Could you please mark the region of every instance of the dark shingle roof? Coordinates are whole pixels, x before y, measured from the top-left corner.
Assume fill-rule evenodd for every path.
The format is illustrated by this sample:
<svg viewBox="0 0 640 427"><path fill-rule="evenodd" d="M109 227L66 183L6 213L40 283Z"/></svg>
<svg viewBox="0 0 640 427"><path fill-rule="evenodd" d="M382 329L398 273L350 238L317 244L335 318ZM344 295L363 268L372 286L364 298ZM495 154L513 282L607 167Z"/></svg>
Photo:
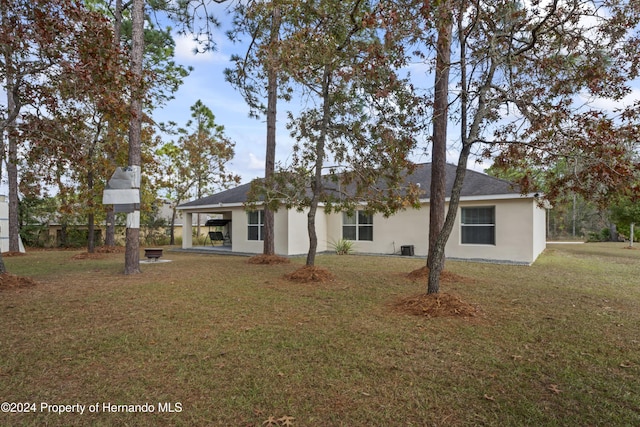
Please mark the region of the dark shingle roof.
<svg viewBox="0 0 640 427"><path fill-rule="evenodd" d="M513 183L471 170L467 170L461 194L464 197L499 195L515 194L519 194L520 190ZM201 206L207 206L223 204L239 203L243 203L247 201L247 193L250 188L250 182L222 192L193 201L182 204L178 208L189 208ZM420 198L427 199L430 197L431 163L417 164L414 173L408 176L407 181L412 183L419 184L424 193ZM446 169L446 181L447 185L446 194L450 195L456 172L456 165L447 164Z"/></svg>
<svg viewBox="0 0 640 427"><path fill-rule="evenodd" d="M250 188L251 184L247 183L234 188L189 202L179 205L178 208L183 208L214 205L232 203L244 203L247 199L247 194Z"/></svg>
<svg viewBox="0 0 640 427"><path fill-rule="evenodd" d="M496 178L482 173L467 169L463 186L461 192L461 197L515 194L519 194L520 192L516 185L508 181ZM413 183L419 183L424 192L423 198L430 198L431 167L431 163L419 164L413 174L409 176L409 181ZM456 165L446 164L446 193L448 197L451 193L456 173Z"/></svg>

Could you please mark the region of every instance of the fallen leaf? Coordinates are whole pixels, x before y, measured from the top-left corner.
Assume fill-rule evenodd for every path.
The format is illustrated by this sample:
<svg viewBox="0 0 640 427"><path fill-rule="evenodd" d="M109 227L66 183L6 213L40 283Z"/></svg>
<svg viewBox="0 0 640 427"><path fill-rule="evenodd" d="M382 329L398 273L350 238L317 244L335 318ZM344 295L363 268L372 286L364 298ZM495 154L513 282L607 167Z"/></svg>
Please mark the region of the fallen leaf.
<svg viewBox="0 0 640 427"><path fill-rule="evenodd" d="M288 416L284 416L281 418L277 420L283 424L280 425L284 426L288 426L287 427L293 426L293 421L296 419L293 417Z"/></svg>
<svg viewBox="0 0 640 427"><path fill-rule="evenodd" d="M495 401L495 398L493 396L489 396L486 394L485 393L483 397L487 400L491 401Z"/></svg>
<svg viewBox="0 0 640 427"><path fill-rule="evenodd" d="M561 393L561 391L558 386L559 385L551 384L548 388L549 390L555 394L557 394Z"/></svg>
<svg viewBox="0 0 640 427"><path fill-rule="evenodd" d="M266 427L273 426L278 426L278 421L274 416L270 416L267 420L262 423L263 426L268 426Z"/></svg>

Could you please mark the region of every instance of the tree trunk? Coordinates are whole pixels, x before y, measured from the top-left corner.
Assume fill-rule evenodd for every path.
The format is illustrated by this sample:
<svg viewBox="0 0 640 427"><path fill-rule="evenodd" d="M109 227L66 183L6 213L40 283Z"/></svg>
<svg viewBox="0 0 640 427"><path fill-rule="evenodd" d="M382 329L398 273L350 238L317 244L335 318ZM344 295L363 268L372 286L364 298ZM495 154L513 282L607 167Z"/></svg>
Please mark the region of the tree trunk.
<svg viewBox="0 0 640 427"><path fill-rule="evenodd" d="M88 221L88 238L87 247L88 253L95 253L95 218L93 198L90 198L88 204L89 211L87 219ZM87 184L88 192L91 196L94 186L93 171L89 171L87 177ZM93 167L93 149L89 153L90 168Z"/></svg>
<svg viewBox="0 0 640 427"><path fill-rule="evenodd" d="M107 205L106 208L106 227L105 242L105 246L115 246L115 214L113 205Z"/></svg>
<svg viewBox="0 0 640 427"><path fill-rule="evenodd" d="M132 7L132 34L131 67L134 82L133 87L131 105L131 116L129 134L129 165L140 171L141 161L141 145L142 107L143 88L142 81L142 63L144 48L144 0L133 0ZM141 273L139 265L140 257L140 244L139 240L140 232L140 214L139 207L132 213L128 214L126 235L125 268L124 273L128 275Z"/></svg>
<svg viewBox="0 0 640 427"><path fill-rule="evenodd" d="M9 201L8 210L9 244L9 251L19 252L19 224L18 205L19 201L18 194L17 150L17 132L14 119L7 123L7 129L8 151L6 161L7 165ZM18 109L15 97L15 84L10 55L6 54L4 59L8 60L6 66L6 76L7 112L10 114Z"/></svg>
<svg viewBox="0 0 640 427"><path fill-rule="evenodd" d="M266 149L265 164L265 181L269 186L275 172L276 136L277 102L277 90L278 86L277 73L273 57L268 64L268 97L266 117L267 123ZM263 236L264 240L263 255L271 255L275 254L275 234L274 213L270 207L266 205L264 211L264 231ZM270 38L271 44L277 43L279 33L281 20L279 7L275 6L272 13L272 22Z"/></svg>
<svg viewBox="0 0 640 427"><path fill-rule="evenodd" d="M454 225L460 200L460 195L466 172L466 166L471 146L466 144L462 149L456 170L456 175L454 181L446 216L445 221L436 241L432 251L430 247L430 254L433 258L433 268L429 272L428 293L439 293L440 275L444 264L445 252L445 247Z"/></svg>
<svg viewBox="0 0 640 427"><path fill-rule="evenodd" d="M330 107L329 91L331 80L331 75L330 68L327 64L324 69L323 78L323 91L322 95L323 103L323 115L319 137L316 142L315 149L316 159L314 180L312 184L312 191L313 195L311 201L308 216L308 230L310 245L306 263L307 266L314 266L318 242L315 224L316 215L320 197L323 190L322 174L325 152L324 154L326 137L328 129L330 114Z"/></svg>
<svg viewBox="0 0 640 427"><path fill-rule="evenodd" d="M63 247L67 247L68 245L67 228L67 224L63 221L61 224L59 246Z"/></svg>
<svg viewBox="0 0 640 427"><path fill-rule="evenodd" d="M172 210L172 215L170 229L170 240L169 244L171 245L175 245L175 229L176 213L176 208L178 204L178 202L176 202L173 207ZM184 233L184 229L183 227L183 231Z"/></svg>
<svg viewBox="0 0 640 427"><path fill-rule="evenodd" d="M317 245L318 241L317 236L315 225L315 221L317 210L318 202L318 198L314 194L311 204L310 209L308 213L308 232L310 245L306 260L306 266L314 266L317 250Z"/></svg>
<svg viewBox="0 0 640 427"><path fill-rule="evenodd" d="M19 251L19 221L18 206L19 202L18 191L17 153L17 146L16 135L10 130L8 140L8 150L7 167L9 194L9 204L8 209L9 221L9 251L15 252Z"/></svg>
<svg viewBox="0 0 640 427"><path fill-rule="evenodd" d="M114 207L113 205L108 205L105 207L106 211L106 223L105 242L105 246L111 247L115 246L115 225L116 217ZM114 25L113 44L114 48L120 48L120 40L122 28L122 0L116 0L114 12ZM109 139L116 139L116 126L109 120L107 134Z"/></svg>
<svg viewBox="0 0 640 427"><path fill-rule="evenodd" d="M4 160L4 154L5 150L4 143L5 130L14 122L17 112L18 105L15 104L13 77L12 78L13 67L11 57L11 52L7 45L3 50L5 61L5 78L7 98L7 117L4 118L4 121L0 121L2 125L0 129L0 178L2 175L2 163ZM0 274L6 274L7 270L0 250ZM1 20L4 22L6 18L6 10L2 8ZM10 110L10 102L13 102L14 111Z"/></svg>
<svg viewBox="0 0 640 427"><path fill-rule="evenodd" d="M95 253L95 214L91 212L91 213L88 214L88 238L87 247L88 253Z"/></svg>
<svg viewBox="0 0 640 427"><path fill-rule="evenodd" d="M444 247L438 247L438 238L441 233L445 219L446 193L446 160L448 113L448 95L452 26L452 20L448 5L445 1L440 7L436 62L432 150L432 163L429 206L430 210L429 237L429 249L427 261L427 265L430 271L429 278L428 293L439 293L439 278L445 262Z"/></svg>

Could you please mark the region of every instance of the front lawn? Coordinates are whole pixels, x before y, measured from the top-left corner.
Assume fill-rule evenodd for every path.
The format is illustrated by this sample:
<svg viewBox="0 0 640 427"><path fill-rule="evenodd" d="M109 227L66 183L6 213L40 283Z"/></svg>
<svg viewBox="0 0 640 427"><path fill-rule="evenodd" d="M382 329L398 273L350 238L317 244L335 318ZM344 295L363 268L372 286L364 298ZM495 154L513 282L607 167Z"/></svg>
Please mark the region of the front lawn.
<svg viewBox="0 0 640 427"><path fill-rule="evenodd" d="M583 245L550 245L533 267L447 262L447 270L465 279L455 283L442 283L441 292L452 293L480 310L477 316L429 318L409 315L394 308L397 300L426 290L426 282L409 280L405 275L423 265L424 260L402 257L318 256L318 264L330 270L336 280L318 284L299 284L282 278L302 265L302 258L282 265L252 265L243 257L165 252L164 258L173 262L142 266L143 275L123 276L123 254L104 254L101 259L72 259L79 252L37 251L4 260L11 273L32 278L38 285L0 290L0 402L14 402L0 412L0 426L149 426L261 426L266 425L327 426L640 425L640 250L624 249L624 244L587 244Z"/></svg>

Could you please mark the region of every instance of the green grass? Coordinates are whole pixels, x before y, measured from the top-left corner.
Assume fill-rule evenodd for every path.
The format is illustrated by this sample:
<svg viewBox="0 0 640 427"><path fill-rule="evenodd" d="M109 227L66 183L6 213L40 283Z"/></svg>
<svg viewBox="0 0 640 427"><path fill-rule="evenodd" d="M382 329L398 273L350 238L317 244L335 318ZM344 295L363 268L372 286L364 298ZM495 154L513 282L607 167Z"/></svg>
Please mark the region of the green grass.
<svg viewBox="0 0 640 427"><path fill-rule="evenodd" d="M426 283L409 282L403 275L423 265L423 260L401 257L321 256L317 262L337 276L335 282L312 285L289 283L281 277L302 264L298 258L288 265L249 265L243 257L165 253L172 263L143 266L143 275L123 276L123 254L110 254L99 260L71 260L75 252L41 251L5 260L10 272L38 280L39 286L0 292L0 401L60 404L154 404L156 413L28 414L0 413L1 426L64 426L73 425L260 426L270 418L294 417L294 426L495 426L640 425L640 251L624 249L624 244L552 245L532 267L447 262L447 270L474 279L473 284L443 284L440 291L454 293L482 310L477 318L420 318L393 311L394 300L426 290ZM181 403L181 413L158 413L158 402Z"/></svg>

